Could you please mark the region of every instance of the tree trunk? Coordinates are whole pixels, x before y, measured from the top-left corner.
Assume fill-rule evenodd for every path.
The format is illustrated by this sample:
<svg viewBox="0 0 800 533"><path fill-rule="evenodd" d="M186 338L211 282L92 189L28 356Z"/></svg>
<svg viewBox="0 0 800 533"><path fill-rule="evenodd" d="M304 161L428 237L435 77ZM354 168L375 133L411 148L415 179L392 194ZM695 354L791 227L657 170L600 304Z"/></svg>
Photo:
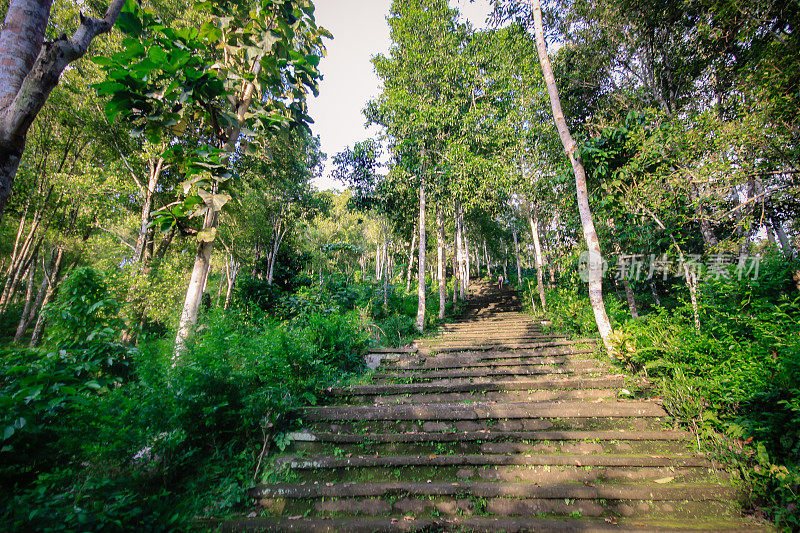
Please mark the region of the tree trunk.
<svg viewBox="0 0 800 533"><path fill-rule="evenodd" d="M584 167L576 155L576 144L570 133L562 110L556 82L548 56L543 27L540 0L530 0L533 13L538 53L549 95L555 123L563 146L567 154L575 174L578 205L585 240L589 251L588 272L589 296L598 330L606 349L611 350L610 334L612 330L604 304L602 290L602 255L599 240L594 225L588 199L588 192Z"/></svg>
<svg viewBox="0 0 800 533"><path fill-rule="evenodd" d="M388 311L389 280L392 267L391 266L389 257L387 233L384 232L383 254L384 256L383 262L384 266L383 279L384 280L383 287L383 301L384 309Z"/></svg>
<svg viewBox="0 0 800 533"><path fill-rule="evenodd" d="M47 290L40 302L37 295L38 311L38 316L29 345L31 347L36 347L41 340L45 319L43 311L45 307L50 301L59 282L59 279L64 251L64 246L60 244L53 268L48 280Z"/></svg>
<svg viewBox="0 0 800 533"><path fill-rule="evenodd" d="M657 307L661 307L661 302L657 291L654 283L651 279L649 283L654 300L654 302Z"/></svg>
<svg viewBox="0 0 800 533"><path fill-rule="evenodd" d="M143 261L148 245L148 237L152 238L152 229L149 225L155 191L164 163L164 159L160 157L158 158L150 158L148 161L149 174L147 186L142 191L144 198L136 244L134 249L133 260L134 263L139 263Z"/></svg>
<svg viewBox="0 0 800 533"><path fill-rule="evenodd" d="M485 239L483 241L483 250L487 271L488 276L492 277L491 264L491 263L488 252Z"/></svg>
<svg viewBox="0 0 800 533"><path fill-rule="evenodd" d="M274 236L274 241L270 253L268 263L267 285L272 285L274 280L274 270L277 259L278 252L283 239L288 229L288 228L283 227L282 220L279 220L275 229Z"/></svg>
<svg viewBox="0 0 800 533"><path fill-rule="evenodd" d="M442 321L445 317L446 301L447 297L445 259L445 234L443 214L443 208L440 202L437 206L437 216L436 222L437 228L437 275L439 290L439 309L438 318Z"/></svg>
<svg viewBox="0 0 800 533"><path fill-rule="evenodd" d="M28 325L28 317L32 310L34 296L33 296L35 277L38 265L37 261L39 250L39 245L33 252L32 262L29 268L28 279L25 301L25 305L16 330L14 338L14 342L19 342Z"/></svg>
<svg viewBox="0 0 800 533"><path fill-rule="evenodd" d="M538 221L538 217L533 214L533 208L528 206L528 217L534 248L536 273L537 279L537 288L542 309L546 311L546 300L544 283L543 260L543 256L539 232Z"/></svg>
<svg viewBox="0 0 800 533"><path fill-rule="evenodd" d="M110 31L120 12L125 0L114 0L109 6L102 20L81 15L80 25L69 39L64 35L51 42L44 43L44 37L50 15L52 0L10 0L0 39L0 144L0 221L10 195L18 167L24 151L28 130L45 103L67 65L83 56L94 38L98 35Z"/></svg>
<svg viewBox="0 0 800 533"><path fill-rule="evenodd" d="M517 232L516 227L512 228L513 238L515 250L516 265L517 275L517 285L521 284L522 276L522 272L520 258L520 251Z"/></svg>
<svg viewBox="0 0 800 533"><path fill-rule="evenodd" d="M410 292L410 289L414 264L414 254L417 237L417 229L415 226L414 231L412 237L411 246L409 250L408 268L406 274L406 293Z"/></svg>
<svg viewBox="0 0 800 533"><path fill-rule="evenodd" d="M507 263L507 254L508 256L507 246L505 242L503 244L504 251L503 252L503 273L504 283L508 285Z"/></svg>
<svg viewBox="0 0 800 533"><path fill-rule="evenodd" d="M424 329L426 307L425 282L426 260L426 223L425 219L426 203L426 186L424 176L421 180L419 194L419 248L418 269L419 273L418 280L418 306L416 322L416 328L422 333Z"/></svg>
<svg viewBox="0 0 800 533"><path fill-rule="evenodd" d="M195 260L180 319L175 342L175 353L173 359L173 367L177 364L178 356L186 351L186 342L196 323L202 299L202 291L208 276L213 246L213 242L201 241L198 245ZM203 228L217 228L218 212L209 210L204 220Z"/></svg>
<svg viewBox="0 0 800 533"><path fill-rule="evenodd" d="M693 203L694 212L699 224L704 244L705 250L709 251L718 245L718 240L709 220L705 214L705 210L701 200L699 189L695 183L690 183L689 188L690 196Z"/></svg>
<svg viewBox="0 0 800 533"><path fill-rule="evenodd" d="M780 222L776 222L774 219L770 219L771 224L774 230L777 235L783 251L786 256L790 258L794 258L794 250L788 237L783 228L783 226Z"/></svg>

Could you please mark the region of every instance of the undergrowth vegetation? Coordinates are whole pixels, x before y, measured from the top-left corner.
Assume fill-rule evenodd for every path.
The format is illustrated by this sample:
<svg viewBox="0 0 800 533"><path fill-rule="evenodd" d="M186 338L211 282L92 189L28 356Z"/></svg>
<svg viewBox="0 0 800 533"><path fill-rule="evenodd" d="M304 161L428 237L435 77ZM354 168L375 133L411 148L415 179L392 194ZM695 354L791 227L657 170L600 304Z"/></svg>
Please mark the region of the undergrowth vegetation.
<svg viewBox="0 0 800 533"><path fill-rule="evenodd" d="M269 476L269 452L285 448L299 408L317 403L327 388L362 374L366 370L363 356L370 343L395 344L408 341L414 332L412 315L416 313L416 298L393 290L384 307L382 287L371 282L354 283L333 277L323 285L300 284L291 290L259 289L259 280L243 280L231 309L207 309L180 365L174 365L172 345L164 336L149 337L136 348L118 342L123 325L118 316L120 309L103 276L90 268L73 270L50 309L49 343L42 350L9 348L0 357L0 425L2 431L0 521L4 530L90 531L99 530L195 530L204 526L197 518L216 518L245 508L246 488Z"/></svg>
<svg viewBox="0 0 800 533"><path fill-rule="evenodd" d="M652 300L642 300L649 312L637 319L631 318L623 295L606 299L606 306L613 325L614 360L621 366L649 378L658 385L669 413L698 434L702 443L738 470L751 493L753 508L766 512L787 530L796 530L800 525L798 506L800 502L800 293L792 277L799 264L775 253L763 257L757 279L740 279L731 271L729 276L707 276L699 286L698 306L701 328L696 331L688 291L678 285L672 288L675 293L662 295L659 306ZM547 314L556 329L580 336L597 336L596 327L587 295L573 268L562 271L562 283L547 290ZM525 287L524 299L531 307L531 288Z"/></svg>

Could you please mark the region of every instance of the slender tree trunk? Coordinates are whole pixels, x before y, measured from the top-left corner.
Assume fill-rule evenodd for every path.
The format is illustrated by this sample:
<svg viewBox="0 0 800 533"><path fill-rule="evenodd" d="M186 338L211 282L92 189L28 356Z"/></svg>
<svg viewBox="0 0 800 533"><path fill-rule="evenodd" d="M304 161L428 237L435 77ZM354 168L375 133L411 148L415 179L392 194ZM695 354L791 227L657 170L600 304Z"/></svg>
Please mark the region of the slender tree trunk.
<svg viewBox="0 0 800 533"><path fill-rule="evenodd" d="M475 248L476 270L476 277L479 278L481 277L481 254L480 245L476 244Z"/></svg>
<svg viewBox="0 0 800 533"><path fill-rule="evenodd" d="M781 247L785 255L790 258L794 258L794 250L788 237L783 228L783 226L780 222L776 222L774 219L770 219L771 224L775 232L778 237Z"/></svg>
<svg viewBox="0 0 800 533"><path fill-rule="evenodd" d="M33 331L29 345L31 347L36 347L41 340L45 319L43 311L50 301L59 282L61 268L64 251L64 246L60 244L57 254L55 262L51 273L49 277L47 289L41 301L38 306L39 307L37 320Z"/></svg>
<svg viewBox="0 0 800 533"><path fill-rule="evenodd" d="M388 250L388 242L387 233L384 231L384 237L383 250L384 257L383 261L384 267L383 277L384 281L383 286L383 301L384 309L388 310L389 279L391 274L392 267Z"/></svg>
<svg viewBox="0 0 800 533"><path fill-rule="evenodd" d="M492 276L491 263L487 248L485 238L483 241L483 252L484 254L487 271L488 276L491 277Z"/></svg>
<svg viewBox="0 0 800 533"><path fill-rule="evenodd" d="M446 301L447 297L446 280L445 255L445 234L443 212L443 208L440 202L437 206L436 224L437 228L437 275L439 291L439 309L438 318L442 321L445 317Z"/></svg>
<svg viewBox="0 0 800 533"><path fill-rule="evenodd" d="M267 284L272 286L274 279L274 270L277 259L278 252L283 239L289 228L283 227L282 221L279 221L276 229L273 246L269 258L269 265L267 279Z"/></svg>
<svg viewBox="0 0 800 533"><path fill-rule="evenodd" d="M424 177L422 177L420 185L419 194L419 250L418 269L419 273L418 280L418 306L416 322L416 328L421 332L424 330L426 306L425 282L426 262L426 223L425 219L426 209L426 186Z"/></svg>
<svg viewBox="0 0 800 533"><path fill-rule="evenodd" d="M508 256L507 246L505 242L503 244L504 249L503 256L503 273L504 283L508 285L507 263L507 254Z"/></svg>
<svg viewBox="0 0 800 533"><path fill-rule="evenodd" d="M534 246L535 262L537 281L537 288L542 309L546 311L546 300L544 282L544 275L543 256L539 232L538 217L533 214L533 208L528 206L528 219Z"/></svg>
<svg viewBox="0 0 800 533"><path fill-rule="evenodd" d="M520 249L519 245L517 232L516 227L512 228L516 262L517 278L517 285L521 284L522 276L522 272L520 258Z"/></svg>
<svg viewBox="0 0 800 533"><path fill-rule="evenodd" d="M460 217L460 207L457 203L454 210L454 220L456 240L456 251L458 275L459 284L458 285L459 298L463 301L465 300L465 274L464 270L462 229Z"/></svg>
<svg viewBox="0 0 800 533"><path fill-rule="evenodd" d="M412 276L413 269L414 265L414 254L417 237L417 229L415 225L409 252L408 267L406 274L406 294L410 291Z"/></svg>
<svg viewBox="0 0 800 533"><path fill-rule="evenodd" d="M133 262L138 263L143 260L148 244L148 236L153 235L149 225L155 191L157 185L164 165L164 159L160 157L158 158L149 158L148 163L149 174L147 186L142 192L144 196L136 245L134 249Z"/></svg>
<svg viewBox="0 0 800 533"><path fill-rule="evenodd" d="M465 279L464 283L466 298L469 299L469 291L471 280L471 267L469 251L469 243L468 238L464 229L463 218L463 211L462 214L462 233L464 249L465 269Z"/></svg>
<svg viewBox="0 0 800 533"><path fill-rule="evenodd" d="M14 341L18 343L28 326L28 317L32 310L34 297L33 295L35 282L35 277L38 265L37 259L39 251L39 246L33 251L33 258L30 268L29 266L28 280L25 301L25 305L22 313L15 334Z"/></svg>
<svg viewBox="0 0 800 533"><path fill-rule="evenodd" d="M575 175L578 205L584 236L589 251L588 272L589 296L599 333L607 350L611 349L610 335L612 330L604 304L602 290L602 254L598 237L595 229L588 198L588 191L584 167L576 155L577 146L570 133L563 114L557 87L547 51L543 27L540 0L530 0L534 18L537 48L541 66L547 86L554 118L562 144L569 158Z"/></svg>
<svg viewBox="0 0 800 533"><path fill-rule="evenodd" d="M234 287L235 287L235 282L239 272L241 265L237 260L230 256L226 264L226 292L223 309L227 309L230 304Z"/></svg>
<svg viewBox="0 0 800 533"><path fill-rule="evenodd" d="M698 187L695 183L690 183L689 187L690 197L692 201L695 214L699 224L704 244L705 251L709 251L717 246L718 242L715 232L708 218L705 213L705 208L704 208Z"/></svg>
<svg viewBox="0 0 800 533"><path fill-rule="evenodd" d="M655 305L659 307L661 307L661 303L660 298L656 289L655 283L651 279L649 282L650 287L654 300Z"/></svg>
<svg viewBox="0 0 800 533"><path fill-rule="evenodd" d="M175 356L173 360L173 365L177 364L177 356L185 352L186 342L196 323L202 299L202 291L208 276L213 246L213 242L201 241L199 244L180 319L175 344ZM203 228L217 228L218 212L209 210L204 221Z"/></svg>

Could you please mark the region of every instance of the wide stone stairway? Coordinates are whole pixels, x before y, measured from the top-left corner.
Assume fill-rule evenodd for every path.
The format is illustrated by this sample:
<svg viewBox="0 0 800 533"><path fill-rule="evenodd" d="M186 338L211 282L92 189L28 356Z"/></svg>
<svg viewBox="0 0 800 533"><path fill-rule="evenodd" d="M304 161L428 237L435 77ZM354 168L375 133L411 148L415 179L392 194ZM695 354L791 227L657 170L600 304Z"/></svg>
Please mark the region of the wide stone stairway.
<svg viewBox="0 0 800 533"><path fill-rule="evenodd" d="M416 347L372 352L381 361L368 383L332 390L328 405L306 409L303 415L304 428L292 435L294 441L287 453L277 458L275 468L286 469L285 482L257 487L250 493L258 509L248 517L225 524L230 531L331 531L354 532L393 531L666 531L677 530L738 531L755 529L740 518L738 489L726 473L698 451L695 436L677 429L657 399L648 397L646 383L633 383L596 356L594 340L572 340L545 330L540 322L522 313L515 293L478 281L463 317L443 328L438 336L418 341Z"/></svg>

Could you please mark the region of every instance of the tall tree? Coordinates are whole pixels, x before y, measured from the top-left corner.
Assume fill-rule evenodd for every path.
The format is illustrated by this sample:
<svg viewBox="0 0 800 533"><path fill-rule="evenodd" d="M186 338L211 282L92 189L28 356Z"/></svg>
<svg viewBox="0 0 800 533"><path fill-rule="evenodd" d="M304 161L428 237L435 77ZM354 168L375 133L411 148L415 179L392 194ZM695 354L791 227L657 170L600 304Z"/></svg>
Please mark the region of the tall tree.
<svg viewBox="0 0 800 533"><path fill-rule="evenodd" d="M584 236L588 249L588 259L587 268L590 301L600 335L607 349L612 349L610 337L612 329L605 307L602 290L602 254L589 203L585 170L576 153L578 147L571 135L564 116L556 82L550 62L544 33L540 0L530 0L534 19L534 27L539 58L550 98L554 120L565 151L570 161L575 176L578 204Z"/></svg>

